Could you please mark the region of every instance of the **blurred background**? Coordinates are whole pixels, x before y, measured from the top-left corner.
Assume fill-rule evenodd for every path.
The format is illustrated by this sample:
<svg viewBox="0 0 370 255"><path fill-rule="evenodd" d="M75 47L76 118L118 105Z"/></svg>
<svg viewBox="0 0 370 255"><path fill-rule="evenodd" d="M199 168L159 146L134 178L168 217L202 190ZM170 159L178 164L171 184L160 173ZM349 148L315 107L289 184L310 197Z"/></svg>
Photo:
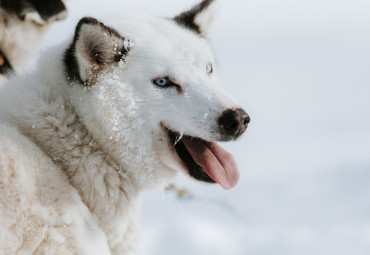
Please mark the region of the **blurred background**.
<svg viewBox="0 0 370 255"><path fill-rule="evenodd" d="M224 88L236 97L251 116L252 121L245 135L239 141L222 145L234 155L241 171L241 180L237 187L225 192L220 186L203 184L182 176L176 181L177 191L160 192L152 191L145 193L143 203L142 232L137 255L264 255L347 254L370 255L370 0L245 0L220 0L222 6L213 27L210 40L219 61L220 77ZM101 18L111 12L131 13L138 12L167 17L172 17L196 4L197 0L132 0L68 0L69 17L65 21L55 24L46 37L45 47L58 43L71 35L79 18L88 15Z"/></svg>

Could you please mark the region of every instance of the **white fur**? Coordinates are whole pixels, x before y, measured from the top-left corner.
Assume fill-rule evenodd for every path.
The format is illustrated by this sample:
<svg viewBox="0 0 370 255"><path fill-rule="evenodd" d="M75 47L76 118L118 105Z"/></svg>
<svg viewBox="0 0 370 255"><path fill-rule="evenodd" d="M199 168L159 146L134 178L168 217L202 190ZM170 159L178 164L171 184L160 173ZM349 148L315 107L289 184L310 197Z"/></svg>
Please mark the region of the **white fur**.
<svg viewBox="0 0 370 255"><path fill-rule="evenodd" d="M91 86L85 87L76 81L69 81L64 75L62 57L67 44L47 50L41 58L36 71L10 80L0 91L0 123L4 123L0 127L0 254L10 254L22 251L29 253L39 251L45 254L109 254L108 245L112 254L128 254L133 248L137 236L140 211L140 195L143 189L164 186L174 178L178 172L185 170L182 162L177 155L162 124L178 132L212 141L220 139L217 129L217 121L223 110L239 106L218 86L217 67L212 75L206 73L206 65L216 63L206 40L195 34L179 27L171 20L143 17L134 17L108 21L123 37L133 40L127 57L118 63L112 63L102 68ZM77 44L78 63L83 66L88 63L83 42L88 38L99 40L100 29L88 28ZM159 76L168 76L182 88L182 94L175 88L159 88L152 83L152 79Z"/></svg>
<svg viewBox="0 0 370 255"><path fill-rule="evenodd" d="M70 185L66 176L40 149L27 138L22 135L13 127L0 124L0 194L1 198L0 203L0 254L30 254L34 253L45 254L72 254L72 252L80 254L109 254L109 250L106 244L106 237L100 229L96 220L82 201L76 190Z"/></svg>
<svg viewBox="0 0 370 255"><path fill-rule="evenodd" d="M47 30L48 26L41 26L29 20L25 21L20 20L15 14L11 13L0 8L0 39L0 48L7 56L9 60L15 69L19 70L24 67L28 60L33 57L37 50L41 44L43 36Z"/></svg>
<svg viewBox="0 0 370 255"><path fill-rule="evenodd" d="M197 15L196 16L194 21L195 23L196 24L202 28L201 32L203 37L207 38L210 30L210 28L220 8L220 2L218 1L216 1L206 8L207 9L201 12Z"/></svg>

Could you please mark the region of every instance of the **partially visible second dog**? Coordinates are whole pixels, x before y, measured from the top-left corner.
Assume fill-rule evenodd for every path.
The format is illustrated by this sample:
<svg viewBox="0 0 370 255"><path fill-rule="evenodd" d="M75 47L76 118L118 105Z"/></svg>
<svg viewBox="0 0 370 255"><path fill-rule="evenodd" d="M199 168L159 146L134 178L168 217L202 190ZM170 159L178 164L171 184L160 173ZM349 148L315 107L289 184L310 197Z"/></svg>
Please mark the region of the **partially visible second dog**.
<svg viewBox="0 0 370 255"><path fill-rule="evenodd" d="M3 84L9 74L20 71L36 53L40 46L44 35L52 23L57 20L62 20L66 18L67 12L64 2L60 0L50 0L46 1L40 0L1 0L0 3L0 86Z"/></svg>

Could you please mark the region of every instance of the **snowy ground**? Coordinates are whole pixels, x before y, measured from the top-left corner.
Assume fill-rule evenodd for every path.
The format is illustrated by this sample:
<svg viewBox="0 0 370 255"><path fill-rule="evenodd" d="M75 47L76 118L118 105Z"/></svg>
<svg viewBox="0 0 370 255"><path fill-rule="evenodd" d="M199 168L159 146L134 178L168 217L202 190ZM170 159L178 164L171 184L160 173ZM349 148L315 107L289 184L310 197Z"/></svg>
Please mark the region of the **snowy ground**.
<svg viewBox="0 0 370 255"><path fill-rule="evenodd" d="M237 97L251 116L252 122L246 134L240 141L225 145L235 156L241 171L241 180L237 188L227 192L216 186L200 184L183 177L178 180L178 187L188 189L189 195L179 200L173 192L164 194L154 191L145 194L143 204L143 228L139 251L139 255L212 255L326 255L369 254L370 246L370 0L280 0L221 0L222 6L219 17L214 25L211 40L218 57L224 87ZM148 1L109 0L105 1L69 0L70 15L68 20L53 27L47 38L47 44L55 43L73 31L72 25L83 15L94 15L112 11L151 13L155 15L171 17L198 1L193 0L179 1L164 0Z"/></svg>

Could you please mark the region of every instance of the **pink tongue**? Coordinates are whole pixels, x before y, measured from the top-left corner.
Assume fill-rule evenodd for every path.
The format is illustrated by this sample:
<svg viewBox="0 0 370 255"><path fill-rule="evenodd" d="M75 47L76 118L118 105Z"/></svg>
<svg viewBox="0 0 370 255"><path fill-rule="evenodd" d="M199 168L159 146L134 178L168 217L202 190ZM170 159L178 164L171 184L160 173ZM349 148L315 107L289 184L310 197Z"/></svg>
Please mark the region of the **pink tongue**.
<svg viewBox="0 0 370 255"><path fill-rule="evenodd" d="M239 177L239 171L235 161L232 155L217 144L213 142L199 142L199 140L188 138L190 137L183 137L182 141L193 158L196 163L201 166L204 170L213 180L221 185L225 189L229 189L233 187L238 183Z"/></svg>

